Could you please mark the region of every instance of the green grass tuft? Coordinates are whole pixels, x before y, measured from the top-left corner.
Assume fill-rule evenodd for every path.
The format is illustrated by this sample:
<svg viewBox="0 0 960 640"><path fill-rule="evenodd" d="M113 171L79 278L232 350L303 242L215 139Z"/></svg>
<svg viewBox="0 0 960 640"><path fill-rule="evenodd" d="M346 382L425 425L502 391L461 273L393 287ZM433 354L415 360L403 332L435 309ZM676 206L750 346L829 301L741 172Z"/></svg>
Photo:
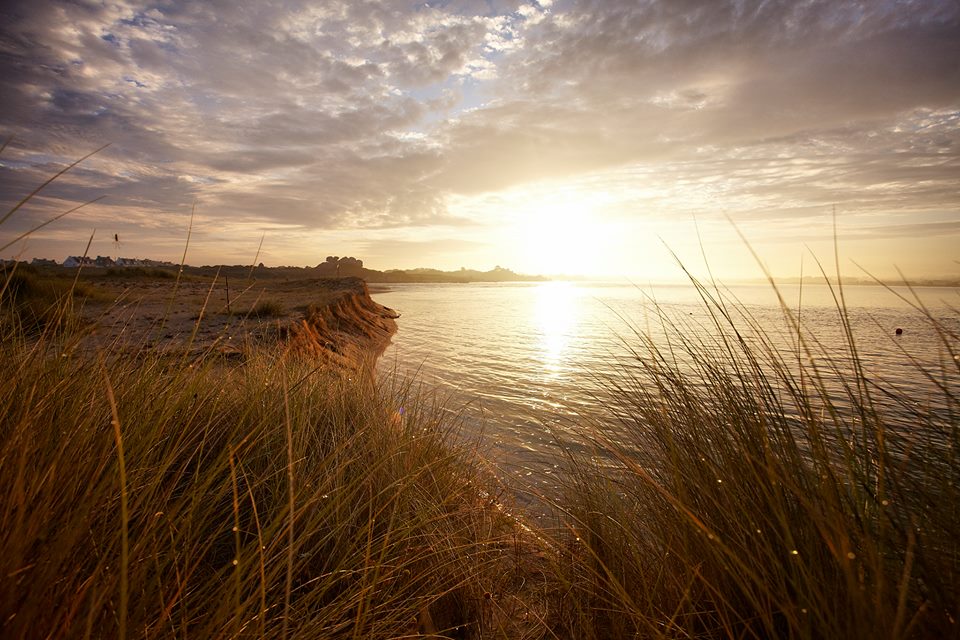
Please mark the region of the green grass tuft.
<svg viewBox="0 0 960 640"><path fill-rule="evenodd" d="M0 332L10 331L14 327L19 331L31 334L41 333L46 330L60 331L69 325L76 325L79 321L79 308L88 301L105 302L110 298L95 287L66 274L52 274L34 269L26 265L19 265L15 268L0 269Z"/></svg>
<svg viewBox="0 0 960 640"><path fill-rule="evenodd" d="M257 303L250 311L249 316L259 318L274 318L286 316L287 312L282 303L272 300L264 300Z"/></svg>

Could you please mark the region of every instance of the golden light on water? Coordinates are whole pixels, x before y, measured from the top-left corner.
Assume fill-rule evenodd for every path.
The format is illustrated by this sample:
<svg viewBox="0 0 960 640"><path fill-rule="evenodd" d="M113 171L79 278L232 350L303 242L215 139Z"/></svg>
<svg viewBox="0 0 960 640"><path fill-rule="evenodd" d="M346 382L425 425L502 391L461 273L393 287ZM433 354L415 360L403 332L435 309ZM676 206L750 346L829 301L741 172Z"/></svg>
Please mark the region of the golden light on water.
<svg viewBox="0 0 960 640"><path fill-rule="evenodd" d="M534 326L538 334L539 354L545 373L551 376L558 376L562 370L562 364L578 321L577 288L572 282L555 281L541 284L534 288L532 313Z"/></svg>

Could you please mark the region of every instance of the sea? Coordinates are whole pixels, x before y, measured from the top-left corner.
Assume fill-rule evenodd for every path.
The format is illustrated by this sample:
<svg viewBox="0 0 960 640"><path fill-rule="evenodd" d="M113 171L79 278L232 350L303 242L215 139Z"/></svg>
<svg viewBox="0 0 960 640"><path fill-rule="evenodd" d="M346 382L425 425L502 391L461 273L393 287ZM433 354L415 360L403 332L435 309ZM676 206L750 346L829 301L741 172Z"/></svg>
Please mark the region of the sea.
<svg viewBox="0 0 960 640"><path fill-rule="evenodd" d="M551 491L562 463L562 444L575 443L578 428L610 415L609 385L650 350L642 335L659 348L669 350L680 336L713 344L709 337L721 331L750 340L761 330L787 360L807 361L818 358L843 365L850 360L847 332L851 332L868 377L879 386L901 391L919 407L945 411L937 382L920 374L918 367L931 371L957 389L957 365L953 354L960 353L960 289L945 287L895 287L848 285L839 290L824 284L707 286L644 286L629 282L582 282L553 281L536 283L390 284L390 291L373 294L375 300L400 312L399 329L378 364L379 375L408 380L439 399L460 425L457 438L475 448L512 487L527 483L519 497ZM808 348L798 347L797 322ZM941 324L938 331L927 316ZM839 310L846 308L844 323Z"/></svg>

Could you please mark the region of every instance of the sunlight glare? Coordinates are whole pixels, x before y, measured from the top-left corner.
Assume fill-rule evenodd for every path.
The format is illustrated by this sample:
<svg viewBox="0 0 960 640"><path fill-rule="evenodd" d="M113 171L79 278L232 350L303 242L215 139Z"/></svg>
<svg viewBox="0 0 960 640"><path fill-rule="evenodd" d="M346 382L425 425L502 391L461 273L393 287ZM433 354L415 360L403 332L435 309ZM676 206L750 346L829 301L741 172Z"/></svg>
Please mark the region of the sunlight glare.
<svg viewBox="0 0 960 640"><path fill-rule="evenodd" d="M555 281L541 284L536 287L533 299L533 313L534 325L538 331L540 352L545 371L552 376L558 376L562 370L562 363L578 320L577 297L578 287L570 282Z"/></svg>
<svg viewBox="0 0 960 640"><path fill-rule="evenodd" d="M593 274L610 272L615 251L616 235L611 226L594 215L588 202L575 200L542 203L523 213L515 228L514 240L522 269L527 272L552 275L573 274Z"/></svg>

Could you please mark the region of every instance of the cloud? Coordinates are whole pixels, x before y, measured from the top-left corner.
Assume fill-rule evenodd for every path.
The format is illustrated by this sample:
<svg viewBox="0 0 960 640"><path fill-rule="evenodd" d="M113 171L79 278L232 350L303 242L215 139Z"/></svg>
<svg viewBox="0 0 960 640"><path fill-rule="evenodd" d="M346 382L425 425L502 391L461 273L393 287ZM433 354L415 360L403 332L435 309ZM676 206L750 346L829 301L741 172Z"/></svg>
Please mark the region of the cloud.
<svg viewBox="0 0 960 640"><path fill-rule="evenodd" d="M438 183L457 190L502 188L530 178L556 177L632 164L684 161L699 166L715 162L719 173L727 170L725 162L745 156L806 157L850 156L850 145L867 145L856 159L872 163L839 197L890 178L898 170L915 175L916 162L927 159L936 128L937 159L931 161L931 196L935 198L944 184L934 165L957 161L956 117L960 96L960 9L931 2L896 6L887 4L702 2L580 2L564 13L557 13L526 35L530 45L507 62L501 101L447 126L449 161ZM869 140L876 135L895 142L895 154Z"/></svg>
<svg viewBox="0 0 960 640"><path fill-rule="evenodd" d="M471 55L465 49L478 46L483 34L473 20L400 13L375 3L343 3L324 13L310 12L309 6L257 8L191 3L158 7L130 4L111 9L53 2L8 5L0 46L4 68L1 125L16 136L12 151L36 169L6 180L3 199L9 203L42 178L47 158L76 156L105 141L113 144L101 157L53 186L33 208L47 210L59 202L107 191L106 207L127 213L133 202L162 210L200 196L224 218L259 216L310 226L416 223L440 212L437 194L422 193L406 169L379 176L370 167L394 165L417 148L399 149L383 136L412 127L424 114L424 107L397 87L403 83L443 79ZM430 36L384 48L384 31L420 34L426 28ZM419 57L410 55L413 45L423 48ZM23 219L18 228L33 221L37 214ZM410 186L398 183L397 178L410 178Z"/></svg>
<svg viewBox="0 0 960 640"><path fill-rule="evenodd" d="M275 223L290 229L359 229L474 225L482 218L458 218L448 205L457 198L555 180L587 184L601 176L610 192L622 193L623 215L735 212L747 219L775 220L807 216L838 202L852 212L890 216L958 209L960 83L960 5L932 0L864 3L661 0L571 0L563 1L453 0L448 2L286 1L272 3L123 1L105 4L35 0L6 3L0 13L0 129L16 138L0 161L0 206L14 201L62 163L109 141L112 146L44 194L9 231L13 232L68 203L108 195L88 216L153 229L158 215L179 218L196 198L207 217L223 224Z"/></svg>

